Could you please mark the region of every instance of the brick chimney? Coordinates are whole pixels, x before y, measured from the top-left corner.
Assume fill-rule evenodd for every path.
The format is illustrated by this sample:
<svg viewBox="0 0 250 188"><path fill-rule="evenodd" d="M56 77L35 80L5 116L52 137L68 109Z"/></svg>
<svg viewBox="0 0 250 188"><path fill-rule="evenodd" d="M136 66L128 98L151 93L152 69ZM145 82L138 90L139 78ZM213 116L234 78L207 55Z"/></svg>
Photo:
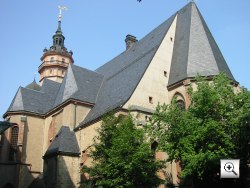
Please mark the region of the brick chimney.
<svg viewBox="0 0 250 188"><path fill-rule="evenodd" d="M125 42L126 44L126 50L130 49L134 44L135 43L138 41L135 36L133 36L129 34L126 36Z"/></svg>

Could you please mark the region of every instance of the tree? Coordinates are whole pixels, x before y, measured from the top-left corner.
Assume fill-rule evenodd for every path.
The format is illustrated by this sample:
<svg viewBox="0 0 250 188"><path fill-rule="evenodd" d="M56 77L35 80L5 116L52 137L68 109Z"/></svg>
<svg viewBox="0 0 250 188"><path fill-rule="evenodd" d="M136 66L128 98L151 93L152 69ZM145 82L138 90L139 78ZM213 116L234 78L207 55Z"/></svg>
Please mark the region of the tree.
<svg viewBox="0 0 250 188"><path fill-rule="evenodd" d="M192 179L194 184L199 184L199 187L206 187L208 181L210 187L219 185L223 186L224 181L219 179L220 159L241 159L241 178L247 173L244 170L249 162L250 156L249 152L250 130L250 94L246 89L236 90L229 79L223 74L214 77L212 82L207 81L201 77L196 77L197 90L193 90L192 85L188 91L191 102L190 106L185 110L181 110L174 99L170 105L158 105L156 110L148 127L149 136L154 140L158 140L160 149L167 152L169 156L169 161L179 161L182 169L180 176L183 180L188 179Z"/></svg>
<svg viewBox="0 0 250 188"><path fill-rule="evenodd" d="M131 116L122 116L116 117L113 115L108 115L103 119L101 127L98 130L98 135L94 140L93 149L91 150L89 155L93 160L92 166L88 167L84 165L83 172L89 174L90 178L84 182L86 183L91 187L103 187L107 188L112 187L134 187L141 188L139 187L148 188L158 186L162 181L157 175L157 171L163 167L163 163L155 160L154 152L150 150L150 146L149 143L145 142L145 138L143 129L137 128Z"/></svg>

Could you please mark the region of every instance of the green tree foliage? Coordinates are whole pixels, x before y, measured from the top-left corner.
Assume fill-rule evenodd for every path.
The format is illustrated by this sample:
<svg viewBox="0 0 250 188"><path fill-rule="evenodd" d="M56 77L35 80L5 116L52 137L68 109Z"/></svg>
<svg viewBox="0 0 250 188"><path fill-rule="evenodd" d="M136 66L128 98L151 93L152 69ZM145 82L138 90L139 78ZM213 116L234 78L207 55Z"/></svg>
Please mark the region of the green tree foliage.
<svg viewBox="0 0 250 188"><path fill-rule="evenodd" d="M219 175L220 159L241 159L241 177L244 177L246 166L250 158L249 151L250 133L250 93L244 89L240 91L235 91L233 86L223 73L214 77L213 82L209 82L200 77L196 77L197 89L193 90L191 86L188 91L191 101L191 105L185 110L181 110L174 99L170 105L159 105L152 117L151 123L148 127L149 136L154 140L158 140L160 149L167 152L169 156L169 161L180 161L182 169L181 178L188 178L201 183L208 182L219 182Z"/></svg>
<svg viewBox="0 0 250 188"><path fill-rule="evenodd" d="M90 174L90 179L85 181L90 187L121 188L133 187L139 188L141 187L146 188L155 187L163 181L157 176L157 171L163 167L163 163L155 160L153 151L151 151L149 143L146 144L143 129L137 128L133 121L132 117L130 115L125 117L116 117L113 115L108 115L103 119L101 127L98 130L98 135L94 141L93 148L90 153L90 157L94 160L91 167L84 166L83 172Z"/></svg>

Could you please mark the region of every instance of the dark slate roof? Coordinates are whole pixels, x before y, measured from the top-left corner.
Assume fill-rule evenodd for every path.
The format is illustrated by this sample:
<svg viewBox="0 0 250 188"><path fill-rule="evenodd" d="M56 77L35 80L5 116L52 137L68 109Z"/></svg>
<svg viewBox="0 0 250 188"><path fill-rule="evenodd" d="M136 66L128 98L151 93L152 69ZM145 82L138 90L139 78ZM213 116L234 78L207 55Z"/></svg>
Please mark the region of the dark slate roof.
<svg viewBox="0 0 250 188"><path fill-rule="evenodd" d="M52 81L48 79L44 79L43 85L42 86L39 91L33 89L20 87L17 92L10 106L7 111L7 112L16 111L26 111L40 114L44 114L45 113L52 108L60 85L59 83Z"/></svg>
<svg viewBox="0 0 250 188"><path fill-rule="evenodd" d="M103 80L103 75L100 74L75 65L69 65L67 73L61 85L54 104L54 107L60 104L70 98L75 99L76 99L90 103L95 103L98 92Z"/></svg>
<svg viewBox="0 0 250 188"><path fill-rule="evenodd" d="M191 2L184 7L178 12L177 17L177 23L176 30L173 53L170 72L168 86L174 84L186 78L195 77L198 73L203 76L211 76L219 74L219 72L225 72L231 80L235 80L225 61L222 54L217 45L204 20L195 4L196 3Z"/></svg>
<svg viewBox="0 0 250 188"><path fill-rule="evenodd" d="M139 82L151 61L153 57L177 14L177 22L173 53L169 77L169 81L168 86L176 83L186 78L195 77L198 73L203 76L211 76L216 75L220 72L224 72L232 79L234 79L222 55L205 22L198 10L194 2L190 2L184 7L142 39L134 44L130 49L122 53L96 70L100 74L104 75L105 78L99 93L95 106L89 113L83 122L78 126L81 127L100 117L108 111L121 107L129 99Z"/></svg>
<svg viewBox="0 0 250 188"><path fill-rule="evenodd" d="M75 99L89 103L94 104L101 85L103 81L103 75L74 65L70 65L67 72L66 76L61 84L54 81L48 79L44 79L43 84L39 91L33 89L28 87L25 88L21 87L18 90L10 106L6 112L19 111L24 111L33 112L39 114L44 114L69 99Z"/></svg>
<svg viewBox="0 0 250 188"><path fill-rule="evenodd" d="M104 75L104 81L100 89L96 103L85 119L78 127L80 127L103 115L107 112L111 110L115 109L123 105L130 97L135 89L155 54L169 28L175 17L175 14L167 20L142 39L134 44L129 50L125 51L107 63L96 70L99 73Z"/></svg>
<svg viewBox="0 0 250 188"><path fill-rule="evenodd" d="M31 89L35 90L40 91L41 87L41 86L37 84L35 78L32 83L28 84L25 88Z"/></svg>
<svg viewBox="0 0 250 188"><path fill-rule="evenodd" d="M45 153L44 158L54 155L64 155L79 156L80 152L75 133L73 131L72 132L68 126L62 126L55 138L52 142L48 149Z"/></svg>

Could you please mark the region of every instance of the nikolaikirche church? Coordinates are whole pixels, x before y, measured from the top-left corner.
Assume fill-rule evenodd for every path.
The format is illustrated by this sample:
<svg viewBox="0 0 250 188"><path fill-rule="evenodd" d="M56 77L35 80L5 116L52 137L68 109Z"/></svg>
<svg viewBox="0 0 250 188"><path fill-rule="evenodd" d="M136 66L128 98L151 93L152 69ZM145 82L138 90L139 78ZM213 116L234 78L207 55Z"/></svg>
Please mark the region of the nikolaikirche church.
<svg viewBox="0 0 250 188"><path fill-rule="evenodd" d="M80 167L84 164L90 165L91 161L87 154L96 134L96 128L101 125L101 119L107 112L114 111L118 114L127 114L129 110L137 118L141 125L146 122L158 104L169 103L176 96L178 101L185 109L190 103L187 93L187 89L198 73L209 78L223 72L233 81L237 84L228 66L205 21L194 2L190 2L180 9L164 22L140 40L131 35L127 35L125 40L126 48L122 53L93 71L77 65L73 58L73 52L66 49L65 38L61 24L61 16L59 16L58 26L53 38L52 45L49 49L44 49L38 69L40 75L39 84L35 80L25 87L20 86L3 117L10 124L3 124L0 129L1 133L0 150L0 187L79 187L81 183ZM174 184L178 185L178 174L181 170L178 164L173 162L166 169L172 174ZM156 155L158 159L165 158L167 154L159 151Z"/></svg>

